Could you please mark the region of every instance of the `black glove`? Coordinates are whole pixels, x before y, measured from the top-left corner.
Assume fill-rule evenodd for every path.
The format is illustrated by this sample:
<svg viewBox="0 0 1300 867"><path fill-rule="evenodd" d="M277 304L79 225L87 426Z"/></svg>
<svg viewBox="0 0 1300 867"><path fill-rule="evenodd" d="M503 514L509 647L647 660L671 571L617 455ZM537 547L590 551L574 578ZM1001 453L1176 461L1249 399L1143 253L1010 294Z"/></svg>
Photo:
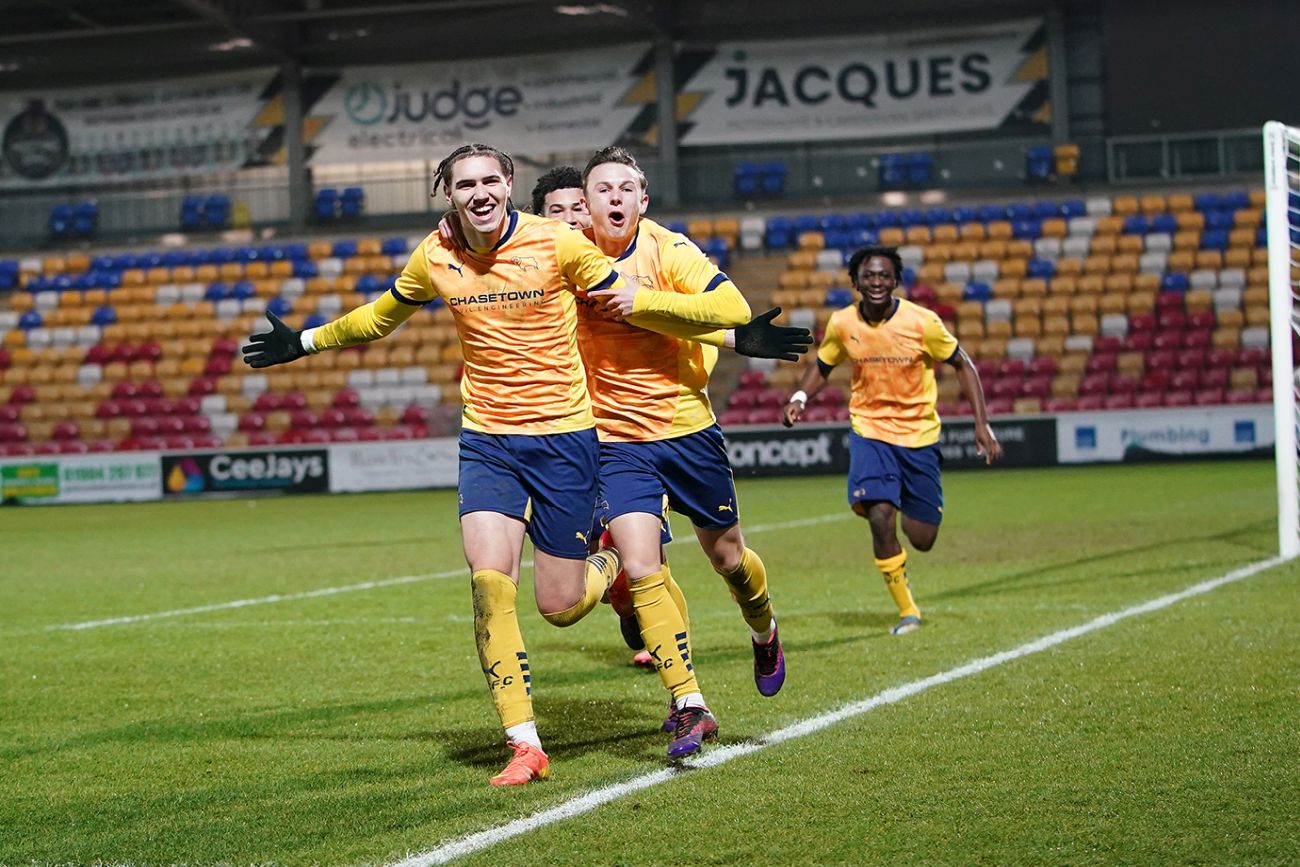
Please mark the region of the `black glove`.
<svg viewBox="0 0 1300 867"><path fill-rule="evenodd" d="M266 315L272 326L271 332L261 332L250 335L249 342L242 347L243 358L244 362L254 368L264 368L269 366L291 362L307 354L301 345L300 331L295 331L285 324L277 315L270 311L266 311Z"/></svg>
<svg viewBox="0 0 1300 867"><path fill-rule="evenodd" d="M756 317L746 324L735 328L735 351L740 355L758 358L773 358L796 362L799 355L805 353L814 341L809 329L798 327L773 325L772 320L781 313L781 307L775 307Z"/></svg>

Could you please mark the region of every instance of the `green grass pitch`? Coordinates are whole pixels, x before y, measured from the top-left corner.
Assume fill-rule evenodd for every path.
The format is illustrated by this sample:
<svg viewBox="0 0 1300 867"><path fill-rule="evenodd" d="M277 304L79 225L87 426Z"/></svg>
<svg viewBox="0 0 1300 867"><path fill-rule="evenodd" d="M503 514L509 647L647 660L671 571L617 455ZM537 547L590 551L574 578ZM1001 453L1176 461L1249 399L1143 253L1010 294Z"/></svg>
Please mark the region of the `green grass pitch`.
<svg viewBox="0 0 1300 867"><path fill-rule="evenodd" d="M664 695L656 677L630 668L614 616L606 606L564 631L537 616L526 574L520 598L540 731L552 759L552 780L504 792L486 784L507 758L474 653L469 597L452 492L437 492L0 510L0 864L383 864L665 768ZM1291 563L1173 604L709 768L693 769L587 813L519 835L463 859L468 864L1295 864L1300 858L1300 568ZM934 552L912 556L909 574L928 625L908 637L887 635L896 613L871 560L867 524L847 513L840 477L739 482L747 541L767 563L790 673L783 693L767 700L755 693L745 624L683 523L669 555L690 602L696 669L721 726L721 749L1221 575L1276 553L1272 465L1240 461L948 473L946 521Z"/></svg>

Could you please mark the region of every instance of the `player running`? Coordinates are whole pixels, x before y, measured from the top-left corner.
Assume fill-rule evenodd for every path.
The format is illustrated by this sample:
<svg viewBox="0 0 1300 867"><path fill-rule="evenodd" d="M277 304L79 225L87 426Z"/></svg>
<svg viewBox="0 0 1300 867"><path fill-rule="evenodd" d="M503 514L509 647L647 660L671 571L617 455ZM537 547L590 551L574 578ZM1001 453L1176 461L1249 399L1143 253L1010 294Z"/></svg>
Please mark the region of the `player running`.
<svg viewBox="0 0 1300 867"><path fill-rule="evenodd" d="M509 205L514 166L508 155L488 145L474 144L455 149L438 167L434 186L457 212L469 249L457 249L432 232L413 252L393 290L325 325L295 333L271 313L272 332L253 335L244 349L245 362L259 368L294 360L305 355L386 337L433 297L442 297L454 318L464 360L458 494L463 547L471 573L476 642L482 669L513 756L492 785L519 785L549 775L549 762L536 729L531 697L531 672L515 609L522 545L526 533L535 546L534 591L539 612L552 624L567 627L594 608L619 570L618 552L606 550L587 556L596 498L597 438L576 336L577 297L590 290L622 287L622 280L591 241L562 223L516 211ZM684 321L724 327L747 322L749 311L685 298L660 314L670 319L680 311Z"/></svg>
<svg viewBox="0 0 1300 867"><path fill-rule="evenodd" d="M835 365L852 362L850 466L847 489L851 510L870 522L875 562L899 610L900 619L890 630L895 636L912 632L922 625L921 613L912 596L906 570L907 556L897 537L898 514L901 509L903 532L918 551L929 551L936 541L943 510L939 419L934 364L939 361L953 366L962 392L973 408L977 449L989 465L1003 453L989 423L983 390L975 366L936 313L893 295L904 268L896 248L871 246L856 250L847 267L852 285L861 295L861 302L833 313L814 362L809 366L784 408L784 424L789 427L799 419L808 401L822 389Z"/></svg>

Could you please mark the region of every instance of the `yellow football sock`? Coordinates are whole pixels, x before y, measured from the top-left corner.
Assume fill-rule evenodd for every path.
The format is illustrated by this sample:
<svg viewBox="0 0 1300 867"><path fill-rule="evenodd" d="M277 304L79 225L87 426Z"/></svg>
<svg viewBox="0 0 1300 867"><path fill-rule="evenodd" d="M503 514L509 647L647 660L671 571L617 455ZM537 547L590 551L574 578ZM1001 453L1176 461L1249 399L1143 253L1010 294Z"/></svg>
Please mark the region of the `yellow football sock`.
<svg viewBox="0 0 1300 867"><path fill-rule="evenodd" d="M921 614L913 599L906 571L907 552L905 550L891 558L875 559L875 564L882 574L887 587L899 610L900 617L913 616L920 618Z"/></svg>
<svg viewBox="0 0 1300 867"><path fill-rule="evenodd" d="M700 691L693 671L687 630L680 612L665 585L665 574L663 568L631 584L633 603L646 648L651 654L664 686L670 691L675 700Z"/></svg>
<svg viewBox="0 0 1300 867"><path fill-rule="evenodd" d="M760 557L750 549L745 547L740 564L733 572L727 573L719 571L726 581L732 596L741 609L742 616L753 632L764 635L772 628L773 610L767 588L767 577L765 567Z"/></svg>
<svg viewBox="0 0 1300 867"><path fill-rule="evenodd" d="M672 575L668 564L664 563L662 567L665 587L681 615L684 626L689 634L689 617L686 599L680 587L675 581Z"/></svg>
<svg viewBox="0 0 1300 867"><path fill-rule="evenodd" d="M577 603L564 611L553 613L543 613L543 617L554 625L562 627L570 626L583 618L599 603L621 568L619 557L614 549L603 549L586 558L585 577L585 585L583 595Z"/></svg>
<svg viewBox="0 0 1300 867"><path fill-rule="evenodd" d="M473 573L471 580L473 596L475 639L482 669L503 728L510 728L534 719L531 698L531 675L526 651L516 616L516 601L517 589L510 577L496 570L478 570Z"/></svg>

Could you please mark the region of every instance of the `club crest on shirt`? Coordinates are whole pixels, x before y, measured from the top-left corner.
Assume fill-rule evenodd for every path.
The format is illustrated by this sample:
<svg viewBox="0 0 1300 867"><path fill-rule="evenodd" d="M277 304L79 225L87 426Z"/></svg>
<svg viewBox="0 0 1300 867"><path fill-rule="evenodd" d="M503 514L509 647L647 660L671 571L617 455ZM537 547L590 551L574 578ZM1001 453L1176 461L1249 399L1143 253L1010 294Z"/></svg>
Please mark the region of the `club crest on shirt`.
<svg viewBox="0 0 1300 867"><path fill-rule="evenodd" d="M539 270L539 265L538 260L534 257L512 257L511 262L525 272Z"/></svg>

